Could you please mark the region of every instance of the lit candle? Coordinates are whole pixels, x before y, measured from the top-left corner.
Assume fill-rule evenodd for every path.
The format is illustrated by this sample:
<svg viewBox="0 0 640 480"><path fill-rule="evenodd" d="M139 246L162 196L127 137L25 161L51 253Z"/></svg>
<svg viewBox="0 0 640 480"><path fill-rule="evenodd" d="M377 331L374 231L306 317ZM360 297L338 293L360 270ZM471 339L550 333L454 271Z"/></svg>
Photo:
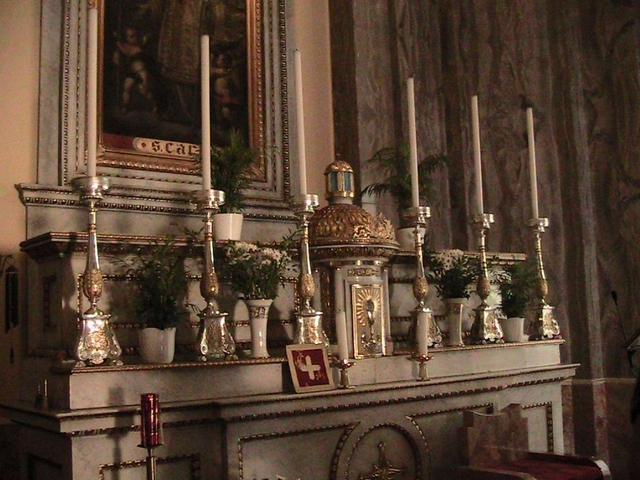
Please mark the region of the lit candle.
<svg viewBox="0 0 640 480"><path fill-rule="evenodd" d="M348 360L349 356L346 315L344 310L339 310L336 315L336 331L338 346L338 356L340 361Z"/></svg>
<svg viewBox="0 0 640 480"><path fill-rule="evenodd" d="M203 190L211 190L211 140L210 117L210 42L209 35L201 35L201 107L202 143L201 148L202 164Z"/></svg>
<svg viewBox="0 0 640 480"><path fill-rule="evenodd" d="M299 186L301 195L307 195L306 164L306 154L304 118L303 99L302 74L301 54L299 50L295 50L295 73L296 95L296 107L297 123L298 145L299 171Z"/></svg>
<svg viewBox="0 0 640 480"><path fill-rule="evenodd" d="M533 111L531 107L526 109L527 129L528 144L529 164L531 194L531 198L533 218L535 219L539 218L537 181L536 160L535 147Z"/></svg>
<svg viewBox="0 0 640 480"><path fill-rule="evenodd" d="M92 177L96 176L97 154L97 98L98 60L98 13L97 2L90 1L88 7L88 28L87 89L88 93L87 104L87 175Z"/></svg>
<svg viewBox="0 0 640 480"><path fill-rule="evenodd" d="M407 81L407 93L408 115L409 134L410 156L411 189L412 199L412 207L419 207L419 191L417 145L416 118L415 107L414 78L409 78Z"/></svg>
<svg viewBox="0 0 640 480"><path fill-rule="evenodd" d="M141 445L144 447L156 447L162 443L161 434L159 394L155 393L146 393L141 395Z"/></svg>
<svg viewBox="0 0 640 480"><path fill-rule="evenodd" d="M419 311L417 315L417 332L418 354L420 356L426 356L428 353L428 312L423 311Z"/></svg>
<svg viewBox="0 0 640 480"><path fill-rule="evenodd" d="M476 209L478 214L481 215L484 213L483 202L482 177L482 168L480 144L479 114L478 111L478 96L472 96L472 125L473 145L475 170L476 198Z"/></svg>

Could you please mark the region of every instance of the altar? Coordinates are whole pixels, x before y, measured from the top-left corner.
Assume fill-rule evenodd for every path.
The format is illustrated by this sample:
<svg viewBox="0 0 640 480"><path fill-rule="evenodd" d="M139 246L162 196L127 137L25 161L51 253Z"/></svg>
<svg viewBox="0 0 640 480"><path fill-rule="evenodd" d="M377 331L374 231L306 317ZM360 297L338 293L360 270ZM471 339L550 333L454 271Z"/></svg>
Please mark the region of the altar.
<svg viewBox="0 0 640 480"><path fill-rule="evenodd" d="M181 479L217 478L263 480L290 479L369 478L376 469L393 468L402 475L396 478L437 479L439 469L459 464L457 430L462 424L462 411L494 412L511 403L521 403L529 420L529 442L530 450L563 453L562 383L574 375L577 366L560 363L561 340L546 341L433 350L428 381L416 381L416 362L399 352L389 357L360 360L350 370L353 388L295 395L285 359L277 355L265 360L242 360L220 363L177 362L166 366L141 365L83 368L55 371L48 375L51 410L45 411L24 405L2 408L2 413L21 426L22 467L35 479L144 479L146 452L137 446L140 442L139 400L141 391L158 391L162 403L163 445L157 449L158 477Z"/></svg>
<svg viewBox="0 0 640 480"><path fill-rule="evenodd" d="M548 291L540 238L549 221L537 214L537 192L533 223L538 289L531 325L516 341L505 342L496 309L501 303L491 269L525 262L524 253L488 252L486 238L494 216L484 211L477 97L472 100L474 171L466 176L466 222L455 237L465 238L469 251L451 250L462 263L473 258L475 287L466 281L459 297L471 297L455 322L445 319L444 298L426 281L424 235L453 239L441 230L427 228L430 211L419 197L415 118L408 120L412 136L409 247L400 249L392 223L356 190L356 173L364 177L360 156L317 159L307 166L316 184L324 168L327 206L308 190L301 65L294 29L287 28L294 1L267 0L206 11L199 2L190 2L185 21L199 20L198 37L179 40L189 52L201 41L201 120L182 126L173 101L195 101L162 68L160 93L177 92L174 99L155 97L143 60L126 52L146 49L146 62L168 54L160 38L168 32L158 29L154 52L134 27L122 23L123 14L134 13L150 23L143 28L178 28L166 20L175 4L154 12L152 23L138 3L70 1L43 6L40 125L38 183L16 185L27 216L24 275L25 292L24 353L18 397L0 405L0 414L19 426L20 472L26 480L139 480L151 471L151 452L157 462L157 478L250 480L437 479L440 472L461 463L457 434L465 411L495 412L512 403L520 404L529 423L529 450L565 453L563 406L567 386L579 365L565 362L564 341L545 297ZM124 257L143 254L177 231L170 248L184 253L182 306L192 308L176 330L175 358L164 363L143 361L138 333L148 325L135 306L141 281L140 272L121 268ZM218 278L216 271L229 263L230 240L213 240L213 215L236 194L243 199L244 223L241 239L257 251L277 251L288 264L271 277L253 274L253 285L276 284L276 294L254 297L237 287L232 274ZM328 356L328 389L300 392L286 356L286 346L311 344ZM239 130L252 157L245 182L225 190L212 184L211 157L238 151L231 141ZM159 397L161 438L150 449L145 443L141 395L152 393ZM236 39L234 27L214 32L228 37L209 38L210 15L246 23L246 37ZM264 329L254 333L251 300L273 300L263 311ZM192 57L178 80L197 85ZM114 79L107 74L116 58L129 64ZM413 77L407 83L414 117ZM206 114L213 97L214 126ZM230 88L244 74L242 90ZM101 83L94 77L100 60ZM133 64L140 79L132 83ZM148 131L141 119L153 120ZM207 94L211 79L215 95ZM261 354L254 346L260 336Z"/></svg>

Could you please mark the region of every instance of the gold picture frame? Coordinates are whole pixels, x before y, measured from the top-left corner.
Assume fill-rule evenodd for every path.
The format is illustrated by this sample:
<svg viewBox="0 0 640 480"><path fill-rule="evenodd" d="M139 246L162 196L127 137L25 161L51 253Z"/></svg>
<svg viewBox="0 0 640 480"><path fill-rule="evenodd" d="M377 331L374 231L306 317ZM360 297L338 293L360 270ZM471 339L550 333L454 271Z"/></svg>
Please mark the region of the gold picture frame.
<svg viewBox="0 0 640 480"><path fill-rule="evenodd" d="M251 180L258 182L266 182L267 168L264 147L262 9L262 0L224 0L220 2L204 2L196 0L99 0L101 33L99 71L99 140L101 151L99 166L198 175L201 167L196 159L199 152L200 112L200 37L203 32L209 34L211 41L211 78L212 144L223 147L231 129L243 131L248 145L260 154L251 173Z"/></svg>

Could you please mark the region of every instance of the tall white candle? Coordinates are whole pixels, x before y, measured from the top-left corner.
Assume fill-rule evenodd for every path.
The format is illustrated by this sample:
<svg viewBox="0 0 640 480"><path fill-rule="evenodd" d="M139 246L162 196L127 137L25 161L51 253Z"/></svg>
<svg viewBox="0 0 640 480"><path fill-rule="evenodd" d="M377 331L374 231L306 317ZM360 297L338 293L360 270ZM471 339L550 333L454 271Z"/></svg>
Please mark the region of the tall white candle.
<svg viewBox="0 0 640 480"><path fill-rule="evenodd" d="M87 73L87 89L88 93L87 104L87 176L96 176L97 156L97 99L98 61L98 10L96 2L89 2L88 9L88 42Z"/></svg>
<svg viewBox="0 0 640 480"><path fill-rule="evenodd" d="M338 346L338 356L340 361L345 360L349 358L346 315L344 310L339 310L336 315L336 331Z"/></svg>
<svg viewBox="0 0 640 480"><path fill-rule="evenodd" d="M531 195L532 212L534 220L535 219L539 218L538 197L537 182L536 159L535 147L534 130L533 112L531 107L526 109L527 129L528 144L529 164Z"/></svg>
<svg viewBox="0 0 640 480"><path fill-rule="evenodd" d="M412 77L407 80L407 93L408 115L409 136L410 156L411 189L412 199L412 207L419 207L419 190L418 169L417 146L416 118L415 109L415 101L414 80Z"/></svg>
<svg viewBox="0 0 640 480"><path fill-rule="evenodd" d="M426 356L428 353L428 313L423 311L419 311L417 315L417 335L418 351L418 355L422 356Z"/></svg>
<svg viewBox="0 0 640 480"><path fill-rule="evenodd" d="M479 116L478 105L478 97L473 95L471 104L472 108L472 128L473 142L475 183L476 189L476 206L477 214L484 214L483 201L482 178L482 168L480 142Z"/></svg>
<svg viewBox="0 0 640 480"><path fill-rule="evenodd" d="M211 190L211 139L210 116L210 40L209 35L201 35L201 122L202 130L201 132L202 142L201 146L203 190Z"/></svg>
<svg viewBox="0 0 640 480"><path fill-rule="evenodd" d="M296 107L298 143L299 173L299 187L301 195L307 195L306 163L306 151L305 134L304 117L303 98L302 75L302 64L300 51L296 50L294 55L295 73L296 95Z"/></svg>

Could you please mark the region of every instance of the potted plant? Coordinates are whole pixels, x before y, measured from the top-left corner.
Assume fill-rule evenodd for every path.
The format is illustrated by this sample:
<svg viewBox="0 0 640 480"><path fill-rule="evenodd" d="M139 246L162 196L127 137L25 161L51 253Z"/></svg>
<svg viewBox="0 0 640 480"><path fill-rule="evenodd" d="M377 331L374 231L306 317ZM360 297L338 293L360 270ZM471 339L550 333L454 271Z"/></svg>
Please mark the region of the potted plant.
<svg viewBox="0 0 640 480"><path fill-rule="evenodd" d="M480 271L480 262L478 257L469 255L460 250L454 249L437 252L425 252L424 258L428 269L428 278L435 286L437 292L446 307L446 324L443 330L449 333L449 346L458 346L463 344L461 331L470 329L471 325L464 325L466 302L471 292L470 287L478 278Z"/></svg>
<svg viewBox="0 0 640 480"><path fill-rule="evenodd" d="M250 170L257 156L256 152L247 146L242 133L236 130L231 130L229 145L224 147L213 147L211 153L212 188L225 192L225 202L221 207L219 213L214 216L214 235L216 240L237 240L241 238L244 202L244 190L248 188L250 184L249 176Z"/></svg>
<svg viewBox="0 0 640 480"><path fill-rule="evenodd" d="M175 335L177 325L189 315L185 302L188 285L184 263L187 252L183 249L179 251L172 236L168 236L161 240L154 240L149 248L120 260L126 268L126 274L132 276L136 281L133 308L135 315L144 326L139 333L141 358L146 363L172 363L175 350Z"/></svg>
<svg viewBox="0 0 640 480"><path fill-rule="evenodd" d="M525 262L516 262L505 267L504 270L497 275L501 299L500 309L505 316L501 322L503 328L504 338L506 342L515 342L524 340L524 316L527 307L532 298L533 290L537 277L537 273L531 265Z"/></svg>
<svg viewBox="0 0 640 480"><path fill-rule="evenodd" d="M286 241L276 246L261 246L253 243L239 242L233 242L226 246L224 250L225 258L221 269L224 276L229 279L232 287L244 300L249 310L249 316L251 335L251 357L256 358L264 358L269 356L267 349L267 328L268 312L272 302L276 298L283 275L291 263L291 258L287 251L290 244Z"/></svg>
<svg viewBox="0 0 640 480"><path fill-rule="evenodd" d="M361 193L378 196L388 193L395 201L400 221L400 228L397 233L398 240L403 249L414 249L414 225L407 225L403 213L412 206L410 163L410 152L407 143L402 143L397 146L381 148L371 158L366 161L367 165L379 171L384 178L380 181L366 186ZM445 154L433 154L425 157L418 164L419 196L422 201L428 201L432 193L432 181L431 177L437 169L446 164L447 158Z"/></svg>

